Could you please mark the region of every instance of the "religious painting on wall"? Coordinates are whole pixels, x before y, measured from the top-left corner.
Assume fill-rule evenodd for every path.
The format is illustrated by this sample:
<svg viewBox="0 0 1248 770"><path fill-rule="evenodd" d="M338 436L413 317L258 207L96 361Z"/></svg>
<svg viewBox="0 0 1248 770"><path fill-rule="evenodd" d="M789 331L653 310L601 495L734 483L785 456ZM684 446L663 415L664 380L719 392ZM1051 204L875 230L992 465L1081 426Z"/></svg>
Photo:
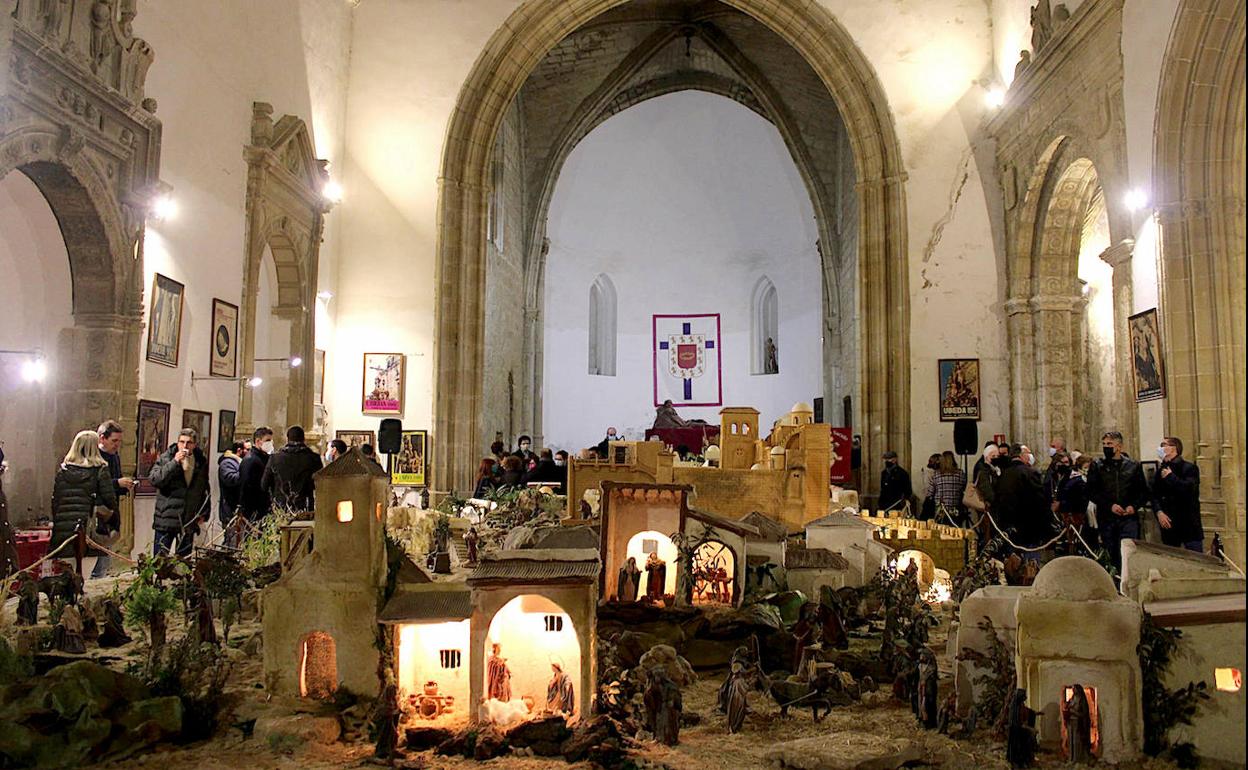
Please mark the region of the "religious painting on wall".
<svg viewBox="0 0 1248 770"><path fill-rule="evenodd" d="M136 475L137 485L135 489L136 496L154 495L156 491L149 478L151 469L159 457L169 446L169 425L171 404L145 400L140 400L138 405L137 436L136 446L138 453Z"/></svg>
<svg viewBox="0 0 1248 770"><path fill-rule="evenodd" d="M1165 394L1164 378L1157 308L1153 308L1129 317L1128 322L1131 344L1133 378L1136 401L1141 402L1163 398Z"/></svg>
<svg viewBox="0 0 1248 770"><path fill-rule="evenodd" d="M402 354L390 353L365 353L363 365L363 397L362 412L366 414L398 415L402 413L403 390L405 385L405 358Z"/></svg>
<svg viewBox="0 0 1248 770"><path fill-rule="evenodd" d="M662 406L669 399L673 406L721 406L722 402L720 314L661 315L657 314L652 317L654 406Z"/></svg>
<svg viewBox="0 0 1248 770"><path fill-rule="evenodd" d="M210 375L231 378L236 376L237 352L236 348L238 319L238 307L222 300L214 298L212 302L212 330L210 369Z"/></svg>
<svg viewBox="0 0 1248 770"><path fill-rule="evenodd" d="M338 430L335 435L336 439L344 441L348 447L360 447L366 444L376 447L376 442L374 431L368 430L353 431L351 430Z"/></svg>
<svg viewBox="0 0 1248 770"><path fill-rule="evenodd" d="M149 332L146 356L147 360L173 367L178 366L180 332L184 291L184 285L158 273L154 275L151 304L148 321Z"/></svg>
<svg viewBox="0 0 1248 770"><path fill-rule="evenodd" d="M940 421L952 421L960 419L981 420L980 397L980 380L979 359L938 359L939 417Z"/></svg>
<svg viewBox="0 0 1248 770"><path fill-rule="evenodd" d="M314 352L313 389L314 387L313 400L315 404L324 404L324 391L326 351L317 349Z"/></svg>
<svg viewBox="0 0 1248 770"><path fill-rule="evenodd" d="M211 455L212 429L212 417L211 412L183 409L182 427L195 430L197 438L197 446L206 455Z"/></svg>
<svg viewBox="0 0 1248 770"><path fill-rule="evenodd" d="M236 412L231 410L219 410L218 419L217 452L222 454L231 448L234 441L235 428L236 424Z"/></svg>
<svg viewBox="0 0 1248 770"><path fill-rule="evenodd" d="M392 485L401 486L426 486L427 454L427 431L421 430L405 431L401 435L400 452L389 456L389 469Z"/></svg>

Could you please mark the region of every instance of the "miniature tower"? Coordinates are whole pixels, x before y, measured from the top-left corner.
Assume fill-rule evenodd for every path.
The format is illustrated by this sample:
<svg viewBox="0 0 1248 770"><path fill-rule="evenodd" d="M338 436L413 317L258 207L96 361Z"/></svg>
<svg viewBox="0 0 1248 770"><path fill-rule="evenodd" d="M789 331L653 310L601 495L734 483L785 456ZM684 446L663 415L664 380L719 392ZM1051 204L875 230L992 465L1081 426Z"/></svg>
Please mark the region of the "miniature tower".
<svg viewBox="0 0 1248 770"><path fill-rule="evenodd" d="M720 437L721 454L720 467L726 469L749 470L756 461L756 448L759 437L758 432L759 411L751 407L726 407L721 410L721 426Z"/></svg>

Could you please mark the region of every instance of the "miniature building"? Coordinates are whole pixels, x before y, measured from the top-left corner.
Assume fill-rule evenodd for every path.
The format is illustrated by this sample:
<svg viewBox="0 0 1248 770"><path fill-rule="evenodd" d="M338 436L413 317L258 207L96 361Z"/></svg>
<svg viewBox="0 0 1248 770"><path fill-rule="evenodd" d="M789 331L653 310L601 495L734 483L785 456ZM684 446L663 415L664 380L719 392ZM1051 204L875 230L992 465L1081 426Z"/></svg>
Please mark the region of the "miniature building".
<svg viewBox="0 0 1248 770"><path fill-rule="evenodd" d="M388 476L354 448L315 474L316 502L312 551L299 560L263 592L264 673L267 690L273 694L328 698L339 686L360 694L374 694L378 687L375 619L379 610L378 601L387 576L383 515L388 489Z"/></svg>
<svg viewBox="0 0 1248 770"><path fill-rule="evenodd" d="M1118 595L1109 574L1095 561L1077 555L1055 558L1041 569L1031 589L1019 595L1016 606L1017 634L1016 663L1019 685L1027 694L1027 706L1037 712L1038 737L1042 746L1055 747L1060 744L1062 727L1061 708L1073 684L1082 684L1094 708L1094 751L1106 762L1119 763L1134 758L1142 748L1143 730L1141 679L1137 649L1140 636L1141 608L1136 602Z"/></svg>
<svg viewBox="0 0 1248 770"><path fill-rule="evenodd" d="M848 561L838 553L822 548L789 547L785 551L785 571L789 589L802 591L808 598L816 601L820 598L823 586L834 590L846 586L850 567Z"/></svg>
<svg viewBox="0 0 1248 770"><path fill-rule="evenodd" d="M777 422L765 440L759 433L757 411L748 407L726 407L721 412L719 467L700 467L675 464L675 454L656 442L612 442L605 460L573 460L568 471L569 513L574 516L587 490L598 489L603 482L654 484L679 484L691 486L694 506L737 521L753 512L760 512L785 526L788 532L798 532L804 523L827 514L831 439L829 426L813 423L813 411L801 403ZM713 457L709 447L705 457Z"/></svg>
<svg viewBox="0 0 1248 770"><path fill-rule="evenodd" d="M975 554L975 542L973 537L968 537L969 531L949 525L903 517L891 511L875 516L864 510L860 516L876 528L875 536L876 540L891 548L900 558L908 551L917 551L931 558L933 567L944 570L950 575L956 575Z"/></svg>
<svg viewBox="0 0 1248 770"><path fill-rule="evenodd" d="M1017 624L1015 613L1018 597L1032 589L1022 586L991 585L978 589L963 599L960 605L956 633L951 634L955 644L949 659L955 659L955 685L958 713L965 715L979 699L984 686L976 683L977 678L987 673L986 669L977 665L973 661L960 658L963 649L969 649L988 655L991 649L988 634L978 626L986 618L992 622L994 630L1005 645L1012 650L1016 647Z"/></svg>
<svg viewBox="0 0 1248 770"><path fill-rule="evenodd" d="M399 688L400 698L411 703L416 719L434 725L465 721L468 717L471 672L468 650L470 635L471 593L464 582L435 582L422 569L417 583L400 576L400 584L378 618L380 623L394 625L395 663L395 680Z"/></svg>
<svg viewBox="0 0 1248 770"><path fill-rule="evenodd" d="M807 548L826 549L843 557L849 565L844 579L847 586L860 587L869 582L881 568L886 566L893 552L889 546L875 537L877 531L875 525L855 514L838 511L807 523L805 528Z"/></svg>
<svg viewBox="0 0 1248 770"><path fill-rule="evenodd" d="M785 584L784 557L787 534L785 527L764 514L753 512L740 521L759 530L757 535L747 535L746 540L747 553L745 572L745 591L757 590L766 592L776 590ZM771 580L767 579L768 570L770 570Z"/></svg>
<svg viewBox="0 0 1248 770"><path fill-rule="evenodd" d="M1141 602L1236 593L1243 594L1245 590L1245 578L1219 559L1213 556L1138 540L1124 540L1122 546L1122 594Z"/></svg>
<svg viewBox="0 0 1248 770"><path fill-rule="evenodd" d="M714 538L700 546L695 556L694 603L722 601L726 593L730 604L739 605L744 593L747 536L758 536L758 530L750 525L690 508L688 503L689 487L684 485L617 483L603 482L603 506L601 520L600 550L603 567L599 597L607 600L619 595L619 571L631 556L642 570L652 552L665 562L663 596L675 596L683 565L671 536L678 531L696 539L707 528L714 530ZM643 571L638 595L647 595L650 575ZM727 575L727 582L713 579L712 571L721 570Z"/></svg>
<svg viewBox="0 0 1248 770"><path fill-rule="evenodd" d="M544 709L554 664L571 678L575 699L574 719L589 714L596 683L596 612L600 565L598 551L587 549L528 549L486 553L466 581L471 590L469 649L469 715L473 722L491 719L491 714L525 709L534 714ZM511 699L505 703L489 697L487 664L496 644L509 672Z"/></svg>

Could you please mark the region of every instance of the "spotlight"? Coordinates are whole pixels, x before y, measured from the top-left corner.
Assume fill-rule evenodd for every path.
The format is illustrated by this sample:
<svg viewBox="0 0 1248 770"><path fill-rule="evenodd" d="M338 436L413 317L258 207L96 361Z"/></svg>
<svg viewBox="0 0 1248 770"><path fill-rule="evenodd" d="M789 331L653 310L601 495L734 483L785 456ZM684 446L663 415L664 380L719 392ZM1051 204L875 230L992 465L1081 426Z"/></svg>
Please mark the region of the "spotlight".
<svg viewBox="0 0 1248 770"><path fill-rule="evenodd" d="M335 296L332 292L325 290L320 291L316 294L316 298L320 300L327 301L331 300Z"/></svg>
<svg viewBox="0 0 1248 770"><path fill-rule="evenodd" d="M47 373L47 367L44 360L36 358L23 363L22 368L22 376L28 382L41 382L45 380Z"/></svg>
<svg viewBox="0 0 1248 770"><path fill-rule="evenodd" d="M289 364L291 368L296 368L300 366L303 362L302 358L298 356L295 356L289 359Z"/></svg>
<svg viewBox="0 0 1248 770"><path fill-rule="evenodd" d="M262 384L263 380L260 376L253 376L246 381L247 386L253 388L253 389L258 387Z"/></svg>
<svg viewBox="0 0 1248 770"><path fill-rule="evenodd" d="M322 194L325 199L330 202L336 204L341 202L343 198L343 188L337 181L330 180L322 187Z"/></svg>
<svg viewBox="0 0 1248 770"><path fill-rule="evenodd" d="M986 107L993 110L998 109L1003 106L1006 100L1006 94L1005 90L999 87L995 87L988 90L985 94L984 99Z"/></svg>
<svg viewBox="0 0 1248 770"><path fill-rule="evenodd" d="M1147 192L1140 188L1135 188L1127 192L1124 198L1124 202L1129 211L1137 211L1147 206L1149 201Z"/></svg>
<svg viewBox="0 0 1248 770"><path fill-rule="evenodd" d="M160 195L152 201L150 212L151 218L157 221L164 221L174 219L178 212L178 207L176 202L168 195Z"/></svg>

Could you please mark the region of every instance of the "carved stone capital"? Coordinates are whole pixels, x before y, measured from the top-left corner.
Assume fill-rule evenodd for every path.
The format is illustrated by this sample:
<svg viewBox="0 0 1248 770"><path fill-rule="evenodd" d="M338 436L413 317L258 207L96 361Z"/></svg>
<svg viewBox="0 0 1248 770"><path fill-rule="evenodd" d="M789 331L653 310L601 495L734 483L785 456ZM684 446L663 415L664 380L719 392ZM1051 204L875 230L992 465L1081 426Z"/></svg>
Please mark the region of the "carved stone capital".
<svg viewBox="0 0 1248 770"><path fill-rule="evenodd" d="M1080 297L1075 296L1053 295L1037 295L1032 297L1027 301L1031 308L1036 311L1061 311L1070 312L1075 308Z"/></svg>
<svg viewBox="0 0 1248 770"><path fill-rule="evenodd" d="M1007 316L1017 315L1029 312L1031 308L1028 300L1024 298L1013 298L1006 301L1003 306Z"/></svg>
<svg viewBox="0 0 1248 770"><path fill-rule="evenodd" d="M1099 258L1116 270L1121 266L1129 266L1133 255L1134 247L1135 243L1133 239L1127 238L1116 244L1110 246L1100 253Z"/></svg>

